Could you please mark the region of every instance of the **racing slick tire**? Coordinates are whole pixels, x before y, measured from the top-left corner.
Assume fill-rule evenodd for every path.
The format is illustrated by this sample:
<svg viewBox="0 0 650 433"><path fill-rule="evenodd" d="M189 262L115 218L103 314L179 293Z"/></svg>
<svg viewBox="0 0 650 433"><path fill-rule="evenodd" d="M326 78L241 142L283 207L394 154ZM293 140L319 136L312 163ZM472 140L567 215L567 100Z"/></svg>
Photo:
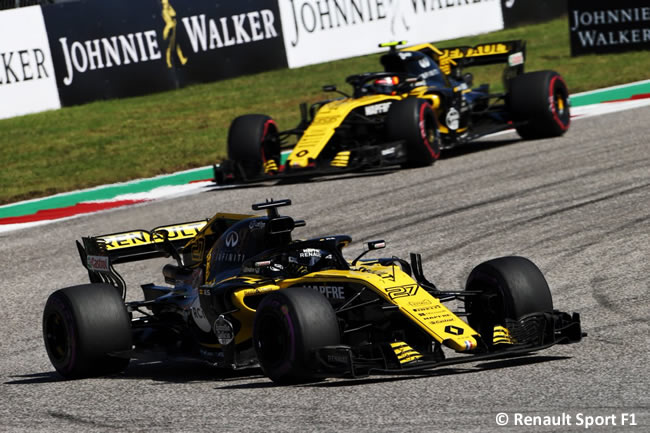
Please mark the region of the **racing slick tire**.
<svg viewBox="0 0 650 433"><path fill-rule="evenodd" d="M253 114L236 117L231 124L229 129L227 143L228 158L238 164L245 181L260 177L267 162L275 165L267 168L269 172L277 171L280 163L280 144L277 138L278 127L274 120L267 115Z"/></svg>
<svg viewBox="0 0 650 433"><path fill-rule="evenodd" d="M107 375L123 371L128 365L129 359L110 356L109 353L130 350L132 339L130 319L123 301L115 287L107 284L86 284L60 289L50 295L45 305L43 317L43 335L46 348L51 363L60 374L67 379Z"/></svg>
<svg viewBox="0 0 650 433"><path fill-rule="evenodd" d="M516 126L517 133L524 139L536 139L562 136L569 128L570 124L569 92L564 80L556 71L545 70L522 74L515 77L510 81L507 99L508 107Z"/></svg>
<svg viewBox="0 0 650 433"><path fill-rule="evenodd" d="M407 98L392 103L386 119L386 125L389 141L396 141L404 140L406 146L407 160L402 166L409 167L422 167L431 165L440 157L440 138L434 111L430 104L423 99Z"/></svg>
<svg viewBox="0 0 650 433"><path fill-rule="evenodd" d="M532 313L553 312L553 304L550 289L542 273L536 265L527 258L516 256L508 256L490 260L480 264L471 271L466 283L466 290L482 292L477 296L469 296L465 298L465 308L468 315L468 322L471 327L480 333L489 349L493 349L493 332L495 324L504 326L508 319L516 321Z"/></svg>
<svg viewBox="0 0 650 433"><path fill-rule="evenodd" d="M292 287L271 293L263 298L256 312L253 328L253 342L260 365L266 375L276 383L289 384L312 382L320 379L315 374L315 360L314 351L320 347L338 345L340 341L340 333L336 316L329 302L324 296L311 288L299 287Z"/></svg>

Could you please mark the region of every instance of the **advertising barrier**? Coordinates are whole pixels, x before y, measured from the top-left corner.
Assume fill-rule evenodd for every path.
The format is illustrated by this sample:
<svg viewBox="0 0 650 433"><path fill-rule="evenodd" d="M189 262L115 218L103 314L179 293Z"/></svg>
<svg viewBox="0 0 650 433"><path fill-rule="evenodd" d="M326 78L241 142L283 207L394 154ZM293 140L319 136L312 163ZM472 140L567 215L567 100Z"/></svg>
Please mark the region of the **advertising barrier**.
<svg viewBox="0 0 650 433"><path fill-rule="evenodd" d="M57 84L63 105L79 104L95 100L141 95L185 86L192 83L212 81L286 66L282 37L277 4L252 0L232 2L218 2L207 0L196 0L189 2L170 0L140 0L136 2L119 1L111 2L82 1L45 6L43 11L57 75Z"/></svg>
<svg viewBox="0 0 650 433"><path fill-rule="evenodd" d="M567 5L566 0L501 0L505 28L512 28L527 24L543 22L559 17L567 13Z"/></svg>
<svg viewBox="0 0 650 433"><path fill-rule="evenodd" d="M411 45L471 35L553 18L565 12L565 0L193 0L189 2L180 0L116 0L109 2L78 0L10 10L0 12L0 118L14 116L102 99L130 97L279 68L297 67L379 52L378 43L405 39ZM648 48L648 6L638 6L648 1L621 0L613 10L605 0L569 0L570 4L583 9L572 9L572 49L576 53Z"/></svg>
<svg viewBox="0 0 650 433"><path fill-rule="evenodd" d="M588 54L597 54L612 53L636 50L650 50L650 3L646 0L619 0L615 2L607 0L569 0L569 26L571 49L572 56Z"/></svg>
<svg viewBox="0 0 650 433"><path fill-rule="evenodd" d="M136 2L102 2L84 1L58 4L42 7L55 68L57 72L57 81L62 105L75 105L95 100L133 96L177 88L173 69L167 68L163 59L164 41L160 34L163 26L159 2L155 0L140 0Z"/></svg>
<svg viewBox="0 0 650 433"><path fill-rule="evenodd" d="M40 7L34 6L0 12L0 119L7 118L52 109L60 108L59 96L57 90L53 65L42 13Z"/></svg>
<svg viewBox="0 0 650 433"><path fill-rule="evenodd" d="M194 0L190 2L175 1L177 28L177 47L173 49L167 45L166 56L176 62L177 75L181 86L198 82L205 82L275 69L287 67L280 17L277 1L244 0L232 1ZM166 18L166 28L170 27L170 19ZM183 57L187 57L187 62L183 64ZM169 1L162 0L163 5Z"/></svg>
<svg viewBox="0 0 650 433"><path fill-rule="evenodd" d="M284 33L284 41L288 63L290 68L379 52L378 43L399 40L407 40L409 44L414 44L477 34L502 29L503 23L500 0L302 0L278 0Z"/></svg>

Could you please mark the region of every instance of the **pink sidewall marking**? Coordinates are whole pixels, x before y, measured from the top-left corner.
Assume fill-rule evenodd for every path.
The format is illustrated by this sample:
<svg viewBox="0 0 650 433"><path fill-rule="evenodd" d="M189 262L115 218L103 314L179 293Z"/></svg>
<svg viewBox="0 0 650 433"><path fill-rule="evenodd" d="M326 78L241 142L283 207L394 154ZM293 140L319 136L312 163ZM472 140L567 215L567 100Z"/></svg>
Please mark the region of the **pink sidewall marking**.
<svg viewBox="0 0 650 433"><path fill-rule="evenodd" d="M564 81L561 77L556 75L552 79L550 83L549 90L549 100L553 102L551 103L553 118L563 131L565 131L569 128L570 122L570 116L566 124L564 124L559 117L555 104L554 99L554 86L556 80L560 80L565 86Z"/></svg>
<svg viewBox="0 0 650 433"><path fill-rule="evenodd" d="M424 142L427 148L434 160L438 159L440 155L440 152L435 152L428 140L427 137L425 126L424 112L428 106L431 106L427 103L420 105L420 111L419 115L420 119L420 132Z"/></svg>

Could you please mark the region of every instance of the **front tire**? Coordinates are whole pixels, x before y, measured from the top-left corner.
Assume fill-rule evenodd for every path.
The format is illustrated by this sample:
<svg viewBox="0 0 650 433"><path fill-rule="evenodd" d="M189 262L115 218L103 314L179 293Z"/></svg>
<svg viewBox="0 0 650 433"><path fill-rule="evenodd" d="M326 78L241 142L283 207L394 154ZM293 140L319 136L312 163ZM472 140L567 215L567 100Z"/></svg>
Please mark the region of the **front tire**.
<svg viewBox="0 0 650 433"><path fill-rule="evenodd" d="M509 92L507 97L508 107L516 126L517 133L524 139L534 139L556 137L563 135L569 128L570 124L569 92L564 80L556 71L544 70L524 74L514 77L510 82Z"/></svg>
<svg viewBox="0 0 650 433"><path fill-rule="evenodd" d="M228 158L236 163L240 168L245 179L254 179L260 177L265 169L269 171L277 171L280 164L280 144L277 138L278 127L274 120L267 115L253 114L236 117L229 128L228 137ZM275 164L275 170L271 165L265 168L265 164Z"/></svg>
<svg viewBox="0 0 650 433"><path fill-rule="evenodd" d="M422 167L431 165L440 157L440 140L434 111L430 104L425 100L414 98L408 98L391 104L386 120L386 124L389 140L394 141L403 140L406 146L407 156L407 162L403 165L407 167Z"/></svg>
<svg viewBox="0 0 650 433"><path fill-rule="evenodd" d="M329 302L319 293L309 288L292 287L271 293L264 298L256 311L253 333L253 342L260 365L267 376L276 383L284 384L310 382L319 379L314 373L314 350L324 346L338 345L340 341L340 333L336 316Z"/></svg>
<svg viewBox="0 0 650 433"><path fill-rule="evenodd" d="M43 316L43 336L48 355L53 366L64 377L69 379L113 374L125 370L130 359L113 357L108 353L131 350L131 332L130 319L120 295L113 286L105 284L86 284L61 289L51 294L46 303Z"/></svg>
<svg viewBox="0 0 650 433"><path fill-rule="evenodd" d="M553 304L550 289L542 273L536 265L527 258L515 256L509 256L490 260L480 264L471 271L466 283L466 290L482 292L477 296L468 296L465 301L465 308L468 313L468 324L480 333L488 347L492 347L494 325L504 326L507 320L518 320L527 315L534 313L553 312Z"/></svg>

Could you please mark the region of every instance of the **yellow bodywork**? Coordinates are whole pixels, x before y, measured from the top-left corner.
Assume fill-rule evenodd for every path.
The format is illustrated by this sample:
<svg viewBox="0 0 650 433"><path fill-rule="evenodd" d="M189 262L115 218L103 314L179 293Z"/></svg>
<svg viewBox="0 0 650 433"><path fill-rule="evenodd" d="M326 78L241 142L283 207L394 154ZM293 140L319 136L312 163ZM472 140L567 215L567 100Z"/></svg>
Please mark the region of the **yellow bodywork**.
<svg viewBox="0 0 650 433"><path fill-rule="evenodd" d="M235 340L236 344L252 338L252 327L255 311L246 305L245 298L249 296L258 295L272 291L294 286L312 286L320 284L347 283L358 284L369 287L388 302L399 307L400 311L418 325L435 340L456 351L465 352L476 348L478 333L443 305L440 300L431 295L398 267L388 267L377 264L365 264L348 270L330 270L312 273L299 278L280 280L270 285L267 280L253 277L244 279L246 284L259 282L260 286L253 288L244 288L233 293L233 303L240 309L232 316L241 322L242 327ZM419 353L405 349L398 354L398 359L408 362L418 359Z"/></svg>
<svg viewBox="0 0 650 433"><path fill-rule="evenodd" d="M478 333L443 305L440 300L430 294L397 266L385 266L375 262L364 262L347 270L328 270L316 272L299 277L274 281L267 278L254 276L234 277L222 281L238 280L242 282L242 288L234 291L231 300L235 308L231 315L242 325L235 337L235 345L252 339L252 326L256 311L245 301L252 296L260 296L273 291L295 286L312 286L337 283L355 284L367 287L390 303L394 305L435 340L456 351L465 352L476 348ZM206 250L207 236L219 236L223 230L238 221L256 216L245 214L216 213L211 219L159 227L151 231L137 230L100 236L96 238L104 243L108 251L151 245L163 242L162 230L166 231L169 240L189 240L183 247L183 253L191 253L192 266L198 266L202 263L206 263L205 276L209 275L210 255ZM419 359L421 355L405 343L392 346L399 361L404 364ZM199 294L203 294L210 288L199 288ZM210 347L222 347L218 344L203 344Z"/></svg>
<svg viewBox="0 0 650 433"><path fill-rule="evenodd" d="M500 325L495 325L493 331L493 345L502 344L506 344L511 345L516 343L515 339L511 335L508 329Z"/></svg>
<svg viewBox="0 0 650 433"><path fill-rule="evenodd" d="M335 132L351 111L359 107L384 102L402 99L402 96L376 95L371 95L356 99L350 98L341 99L330 102L319 109L312 122L293 149L287 160L286 164L291 167L298 168L303 168L308 167L310 160L315 160L323 149L331 139Z"/></svg>
<svg viewBox="0 0 650 433"><path fill-rule="evenodd" d="M391 347L395 353L396 356L400 364L405 364L414 361L423 357L421 354L404 342L399 342L391 343Z"/></svg>
<svg viewBox="0 0 650 433"><path fill-rule="evenodd" d="M233 293L231 300L237 311L232 313L232 317L236 319L241 325L239 332L235 336L234 343L239 344L252 338L254 316L256 311L246 304L245 299L246 297L263 295L281 288L278 284L269 284L267 279L265 284L259 278L251 277L233 277L222 281L225 282L236 279L242 281L242 285L246 285L258 283L254 288L245 287ZM204 346L218 348L223 346L220 344L214 344L200 343Z"/></svg>
<svg viewBox="0 0 650 433"><path fill-rule="evenodd" d="M216 233L215 230L217 220L222 220L228 226L235 222L248 218L254 217L256 215L245 214L217 213L209 220L205 224L200 230L183 248L186 251L191 251L191 255L192 261L197 263L201 262L206 252L205 250L206 246L205 238L208 236L219 235L222 233Z"/></svg>
<svg viewBox="0 0 650 433"><path fill-rule="evenodd" d="M344 98L332 101L322 106L316 114L312 122L293 149L286 162L292 168L304 168L317 158L333 136L336 130L346 118L351 111L360 107L403 99L409 97L415 97L428 100L437 114L441 104L440 97L436 94L428 94L429 88L425 86L419 86L404 94L392 95L370 95L357 98ZM452 73L452 67L458 65L458 59L473 57L482 57L508 54L514 49L511 42L492 43L480 44L473 47L460 47L440 49L430 43L420 44L400 49L400 51L417 51L427 54L437 62L442 72L447 76ZM451 131L442 123L438 122L439 132L447 135ZM333 161L332 166L341 167L347 166L347 162ZM385 47L396 46L405 42L395 42L381 45ZM455 88L454 92L467 92L471 90ZM465 127L454 131L458 133L464 132L469 128ZM265 167L265 173L273 171Z"/></svg>
<svg viewBox="0 0 650 433"><path fill-rule="evenodd" d="M507 54L513 51L513 46L512 42L496 42L492 43L486 43L477 45L473 47L457 47L440 49L429 43L420 44L401 49L404 51L419 51L427 54L437 61L440 68L445 75L450 75L452 71L452 67L458 64L457 60L464 58L492 56Z"/></svg>
<svg viewBox="0 0 650 433"><path fill-rule="evenodd" d="M410 92L398 95L371 95L358 98L348 98L336 100L328 103L319 109L313 121L303 134L287 159L286 164L293 168L304 168L309 166L310 162L314 161L332 138L338 128L346 118L350 112L357 108L374 104L389 103L411 97L415 97L428 100L435 112L441 106L440 96L436 94L427 94L427 86L421 86L411 90ZM346 167L349 161L350 151L341 152L332 160L331 165L337 167ZM440 132L445 133L449 130L443 125L439 125Z"/></svg>
<svg viewBox="0 0 650 433"><path fill-rule="evenodd" d="M127 232L100 236L96 239L105 242L106 250L110 251L158 243L162 243L164 239L160 232L167 231L169 240L175 240L192 239L207 225L207 220L198 221L179 224L160 227L150 232L143 230L135 230Z"/></svg>
<svg viewBox="0 0 650 433"><path fill-rule="evenodd" d="M252 217L255 215L223 213L218 213L210 219L158 227L150 231L140 230L133 230L126 232L97 236L96 239L104 244L107 251L111 251L141 246L158 244L164 242L163 232L167 231L167 238L171 241L188 240L185 249L191 248L196 250L196 247L206 236L215 234L213 229L215 220L226 220L229 224L243 219ZM201 253L193 254L202 257L202 250Z"/></svg>

